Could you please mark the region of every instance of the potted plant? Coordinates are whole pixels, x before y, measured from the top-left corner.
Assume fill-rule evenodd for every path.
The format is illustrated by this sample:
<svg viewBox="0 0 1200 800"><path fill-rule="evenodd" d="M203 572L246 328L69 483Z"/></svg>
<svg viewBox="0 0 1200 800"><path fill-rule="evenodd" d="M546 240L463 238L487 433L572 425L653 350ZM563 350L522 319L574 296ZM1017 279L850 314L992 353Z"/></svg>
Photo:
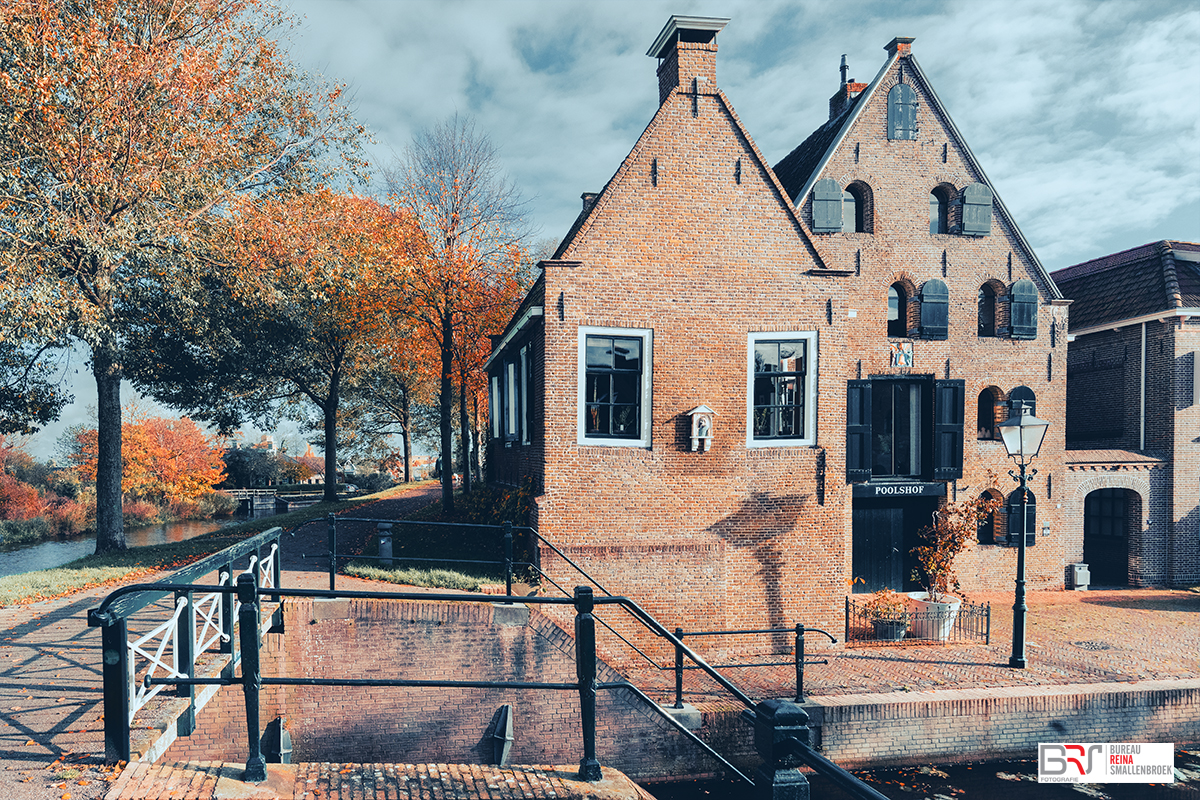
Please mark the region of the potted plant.
<svg viewBox="0 0 1200 800"><path fill-rule="evenodd" d="M909 625L908 596L902 593L885 588L874 593L860 605L863 615L872 623L876 639L887 641L899 641L903 639Z"/></svg>
<svg viewBox="0 0 1200 800"><path fill-rule="evenodd" d="M923 543L911 551L919 563L918 578L926 591L908 593L913 613L912 627L914 637L939 640L947 639L962 602L960 584L953 566L957 556L968 549L977 536L979 524L999 507L1000 500L982 495L973 499L950 503L935 512L933 523L919 531Z"/></svg>

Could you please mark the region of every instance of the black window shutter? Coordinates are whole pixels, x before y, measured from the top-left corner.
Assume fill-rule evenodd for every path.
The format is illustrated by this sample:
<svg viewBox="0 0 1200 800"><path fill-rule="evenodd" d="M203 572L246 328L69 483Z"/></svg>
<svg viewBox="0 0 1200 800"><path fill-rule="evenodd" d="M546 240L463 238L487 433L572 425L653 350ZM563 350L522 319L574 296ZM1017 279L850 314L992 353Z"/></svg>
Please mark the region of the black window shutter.
<svg viewBox="0 0 1200 800"><path fill-rule="evenodd" d="M832 179L827 178L817 181L812 191L813 232L818 233L840 232L843 228L842 213L843 199L841 187Z"/></svg>
<svg viewBox="0 0 1200 800"><path fill-rule="evenodd" d="M948 304L949 296L948 289L945 283L938 279L930 279L923 285L921 293L921 338L936 340L944 340L948 338Z"/></svg>
<svg viewBox="0 0 1200 800"><path fill-rule="evenodd" d="M916 120L916 96L914 91L908 84L898 84L889 91L888 98L888 139L916 139L917 135Z"/></svg>
<svg viewBox="0 0 1200 800"><path fill-rule="evenodd" d="M1025 521L1022 525L1020 489L1010 495L1006 509L1007 523L1007 531L1006 544L1014 547L1019 545L1019 537L1023 532L1026 537L1026 547L1036 545L1036 503L1031 492L1028 496L1029 502L1026 508Z"/></svg>
<svg viewBox="0 0 1200 800"><path fill-rule="evenodd" d="M847 390L847 406L846 415L847 423L846 462L847 482L869 481L871 474L872 409L871 380L849 380Z"/></svg>
<svg viewBox="0 0 1200 800"><path fill-rule="evenodd" d="M963 192L962 211L962 234L972 236L988 236L991 230L993 196L991 189L982 183L975 183L965 187Z"/></svg>
<svg viewBox="0 0 1200 800"><path fill-rule="evenodd" d="M960 379L935 381L934 418L934 449L933 472L934 480L953 480L963 477L963 460L965 381Z"/></svg>
<svg viewBox="0 0 1200 800"><path fill-rule="evenodd" d="M1011 292L1010 319L1010 335L1012 339L1033 340L1037 338L1037 316L1038 294L1033 282L1027 279L1022 279L1014 283Z"/></svg>

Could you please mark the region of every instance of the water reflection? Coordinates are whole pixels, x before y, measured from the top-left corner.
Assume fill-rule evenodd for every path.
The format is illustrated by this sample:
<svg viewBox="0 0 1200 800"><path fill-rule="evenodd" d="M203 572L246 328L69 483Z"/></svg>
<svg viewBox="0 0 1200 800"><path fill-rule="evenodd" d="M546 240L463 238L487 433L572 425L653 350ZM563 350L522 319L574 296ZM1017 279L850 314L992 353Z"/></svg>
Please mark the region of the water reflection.
<svg viewBox="0 0 1200 800"><path fill-rule="evenodd" d="M46 541L6 551L0 551L0 577L56 567L92 554L95 549L95 536L93 534L67 540ZM196 537L238 520L193 520L164 523L126 529L125 535L129 547L139 547L184 541Z"/></svg>

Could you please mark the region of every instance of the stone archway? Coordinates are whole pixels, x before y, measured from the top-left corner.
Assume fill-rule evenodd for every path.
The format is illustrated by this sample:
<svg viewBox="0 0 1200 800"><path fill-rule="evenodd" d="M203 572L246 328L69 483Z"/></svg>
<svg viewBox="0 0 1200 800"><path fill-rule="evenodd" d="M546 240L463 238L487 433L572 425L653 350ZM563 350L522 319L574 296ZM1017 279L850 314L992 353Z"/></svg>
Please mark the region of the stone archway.
<svg viewBox="0 0 1200 800"><path fill-rule="evenodd" d="M1089 564L1092 586L1144 585L1152 580L1153 569L1144 558L1153 551L1147 539L1150 485L1142 475L1124 473L1090 476L1076 487L1072 504L1075 513L1069 514L1072 538L1077 559Z"/></svg>

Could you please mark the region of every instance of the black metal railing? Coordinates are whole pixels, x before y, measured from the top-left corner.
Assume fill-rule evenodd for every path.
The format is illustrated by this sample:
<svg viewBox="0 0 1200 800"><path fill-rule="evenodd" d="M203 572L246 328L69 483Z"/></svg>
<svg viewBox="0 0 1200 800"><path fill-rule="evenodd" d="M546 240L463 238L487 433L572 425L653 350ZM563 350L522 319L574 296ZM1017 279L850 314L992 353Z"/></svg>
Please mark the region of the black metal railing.
<svg viewBox="0 0 1200 800"><path fill-rule="evenodd" d="M865 645L910 645L982 643L990 645L990 604L975 604L964 600L957 609L941 603L930 610L917 610L912 606L903 612L882 616L869 610L861 603L847 597L845 601L845 640L848 646Z"/></svg>
<svg viewBox="0 0 1200 800"><path fill-rule="evenodd" d="M828 664L827 660L806 661L805 650L806 633L819 633L828 637L831 643L836 643L837 639L824 630L807 627L802 624L798 624L791 628L752 629L717 631L685 631L680 627L676 627L675 636L680 643L687 636L695 637L720 636L794 634L793 658L789 661L775 661L720 664L713 665L715 669L756 668L783 666L793 666L795 673L795 703L805 703L804 690L804 671L806 665L819 665ZM675 699L674 708L683 709L683 680L685 670L697 668L686 666L682 648L676 646L674 667L660 667L660 669L673 669L675 673Z"/></svg>
<svg viewBox="0 0 1200 800"><path fill-rule="evenodd" d="M230 656L223 672L230 677L241 656L234 630L238 607L232 588L239 574L253 577L278 602L281 571L280 546L281 528L275 527L174 572L158 589L111 593L100 607L89 612L88 626L101 628L103 693L105 706L104 725L106 758L111 762L130 759L130 732L134 715L163 689L143 679L156 677L159 672L181 678L194 678L198 658L208 651ZM180 683L178 695L187 699L187 707L176 723L179 735L187 736L194 730L197 706L194 684ZM130 620L145 610L138 623L152 626L148 632L130 639ZM217 571L219 587L196 585L198 579ZM158 603L169 595L173 598L165 620ZM279 622L278 611L263 624L263 630Z"/></svg>
<svg viewBox="0 0 1200 800"><path fill-rule="evenodd" d="M164 631L164 642L152 659L161 664L167 633L173 635L174 662L159 675L153 666L140 672L142 689L151 693L171 684L190 699L188 713L178 720L179 735L189 735L195 726L195 687L241 685L245 700L248 753L244 780L261 783L266 777L259 730L259 693L263 685L401 686L451 688L498 688L575 691L579 694L583 749L579 773L582 780L597 781L602 775L596 755L596 692L626 689L734 775L754 787L758 797L791 797L793 787L806 781L792 762L797 760L833 778L853 796L875 800L883 796L807 746L807 714L798 704L784 700L754 701L635 602L622 596L595 597L592 586L576 586L571 597L511 596L511 525L504 525L509 593L503 597L489 595L285 589L280 586L280 531L277 527L172 574L170 582L133 585L117 589L88 614L89 626L102 628L106 758L111 762L128 759L136 669L130 654L138 648L128 640L128 620L133 614L172 594L175 598L175 614L156 629ZM409 679L301 678L261 675L260 652L262 634L281 618L280 608L264 626L261 605L263 595L275 602L292 597L573 605L575 612L576 682L468 681ZM619 606L635 621L675 649L678 664L691 663L746 707L745 715L755 726L754 742L765 762L754 782L628 680L597 681L596 622L595 607ZM232 657L218 677L195 677L196 655L214 641ZM214 610L197 638L193 613L181 614L179 609L203 606L207 601ZM811 628L797 627L798 698L802 696L803 634ZM218 585L199 585L193 581L216 570L221 577ZM587 573L534 531L530 531L582 574ZM236 560L246 558L250 565L233 579ZM217 625L221 633L204 640L209 623ZM330 563L336 565L336 537L331 537ZM241 677L233 676L236 663L241 665Z"/></svg>

